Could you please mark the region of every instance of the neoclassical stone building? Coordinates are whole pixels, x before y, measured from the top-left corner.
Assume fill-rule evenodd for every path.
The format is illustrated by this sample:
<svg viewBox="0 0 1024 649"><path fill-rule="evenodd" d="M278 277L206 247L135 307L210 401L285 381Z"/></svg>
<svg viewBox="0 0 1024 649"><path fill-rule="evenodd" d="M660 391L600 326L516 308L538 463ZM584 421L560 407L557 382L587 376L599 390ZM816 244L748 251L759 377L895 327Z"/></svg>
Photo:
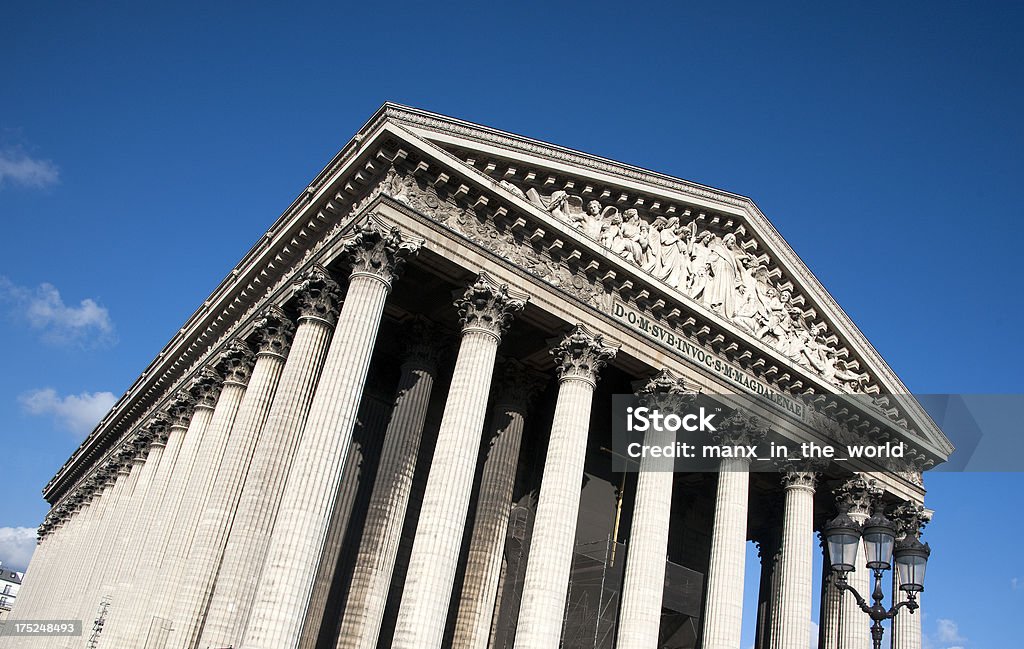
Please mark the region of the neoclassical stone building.
<svg viewBox="0 0 1024 649"><path fill-rule="evenodd" d="M753 203L746 198L598 157L415 109L386 103L320 173L197 310L43 490L51 506L13 618L85 620L82 637L0 639L7 646L146 648L542 649L595 647L739 649L742 619L755 618L760 649L805 649L810 631L813 574L825 567L816 531L841 509L857 521L884 510L915 534L927 518L921 472L949 457L952 447L882 359ZM854 461L821 465L816 472L620 473L611 470L611 394L674 390L747 395L773 414L771 435L786 442L904 441L909 451L897 467ZM824 579L821 647L868 648L868 618ZM742 610L745 547L750 540L761 549L760 600L756 610ZM892 647L920 648L920 614L896 619ZM850 581L866 593L867 571L858 567Z"/></svg>

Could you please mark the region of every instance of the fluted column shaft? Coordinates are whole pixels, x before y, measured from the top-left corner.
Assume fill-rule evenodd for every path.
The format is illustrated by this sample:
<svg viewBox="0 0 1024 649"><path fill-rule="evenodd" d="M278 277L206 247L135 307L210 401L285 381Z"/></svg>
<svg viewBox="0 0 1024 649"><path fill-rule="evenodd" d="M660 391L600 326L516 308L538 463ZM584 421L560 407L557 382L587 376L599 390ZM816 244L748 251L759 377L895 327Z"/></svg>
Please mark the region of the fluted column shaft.
<svg viewBox="0 0 1024 649"><path fill-rule="evenodd" d="M525 577L515 642L515 649L558 649L574 545L593 397L599 371L616 351L604 346L600 336L593 336L579 324L575 331L552 351L558 361L559 387L547 450Z"/></svg>
<svg viewBox="0 0 1024 649"><path fill-rule="evenodd" d="M531 542L515 645L516 649L554 649L558 647L574 542L594 386L586 381L571 379L560 384L553 420Z"/></svg>
<svg viewBox="0 0 1024 649"><path fill-rule="evenodd" d="M367 374L388 288L387 284L370 277L357 277L350 284L305 427L283 495L242 646L254 649L296 648L326 537Z"/></svg>
<svg viewBox="0 0 1024 649"><path fill-rule="evenodd" d="M620 610L617 648L622 649L654 649L658 646L666 566L674 475L674 463L671 459L643 456L640 463L631 534L629 543ZM664 368L658 375L647 382L638 392L643 403L649 403L665 412L681 412L681 406L692 404L696 396L695 392L687 387L684 381ZM653 427L644 434L645 446L668 446L675 442L674 432Z"/></svg>
<svg viewBox="0 0 1024 649"><path fill-rule="evenodd" d="M345 459L351 439L386 299L402 258L418 250L418 245L403 240L397 229L385 234L380 226L371 222L356 234L344 248L354 256L354 266L344 304L338 319L337 331L332 341L280 506L242 646L248 649L295 649L298 645L335 504Z"/></svg>
<svg viewBox="0 0 1024 649"><path fill-rule="evenodd" d="M242 368L222 370L226 377L209 425L200 443L192 470L183 487L184 493L174 518L173 531L168 541L159 570L160 577L150 591L149 614L154 619L167 620L172 628L180 628L182 622L173 618L174 600L184 592L187 558L207 501L211 493L222 490L220 467L241 402L246 391L252 365L252 356L248 346L238 341L224 354L231 357L225 362Z"/></svg>
<svg viewBox="0 0 1024 649"><path fill-rule="evenodd" d="M102 533L104 520L116 490L116 480L112 476L106 478L93 495L87 517L83 519L83 529L70 556L70 561L64 572L64 577L58 592L66 593L66 599L53 598L48 609L48 615L57 618L68 615L74 615L79 612L78 607L96 549L96 540ZM62 638L61 647L67 638Z"/></svg>
<svg viewBox="0 0 1024 649"><path fill-rule="evenodd" d="M139 479L139 466L126 457L122 457L116 480L111 493L111 500L95 537L95 544L88 560L89 570L78 587L77 604L69 610L77 607L78 611L74 618L83 620L83 636L69 638L64 646L83 646L97 616L99 601L94 595L101 590L111 560L111 555L117 537L124 522L127 505Z"/></svg>
<svg viewBox="0 0 1024 649"><path fill-rule="evenodd" d="M511 503L524 427L525 402L504 400L500 394L491 415L490 446L483 466L478 500L454 634L453 648L458 649L486 649L491 629L502 565L502 556L511 509Z"/></svg>
<svg viewBox="0 0 1024 649"><path fill-rule="evenodd" d="M891 649L922 649L922 612L920 608L912 613L904 607L891 622ZM908 593L899 589L900 585L898 571L893 569L892 592L896 593L895 602L908 601ZM919 592L916 598L920 606L921 594Z"/></svg>
<svg viewBox="0 0 1024 649"><path fill-rule="evenodd" d="M62 598L52 598L47 617L80 619L81 608L96 555L99 549L98 541L102 538L109 512L117 496L123 489L124 483L120 482L112 466L108 465L101 469L103 476L93 496L83 533L78 540L59 591L66 596ZM62 637L53 646L68 647L75 638L70 637Z"/></svg>
<svg viewBox="0 0 1024 649"><path fill-rule="evenodd" d="M718 477L718 481L706 602L703 641L704 649L739 649L741 640L742 608L742 595L744 575L749 480L748 461L739 459L729 459L723 461Z"/></svg>
<svg viewBox="0 0 1024 649"><path fill-rule="evenodd" d="M283 345L285 353L292 326L282 315L272 312L264 315L258 330L261 337L260 349L228 438L223 457L216 471L216 486L212 489L199 521L195 537L183 567L186 578L182 581L175 597L177 603L173 617L175 629L169 648L185 649L195 648L216 577L226 539L231 527L241 489L257 442L262 432L285 362L281 347L274 347L274 342Z"/></svg>
<svg viewBox="0 0 1024 649"><path fill-rule="evenodd" d="M499 339L492 332L469 330L463 334L424 496L409 564L393 645L397 649L412 649L441 646L474 477L476 462Z"/></svg>
<svg viewBox="0 0 1024 649"><path fill-rule="evenodd" d="M410 558L392 646L396 649L439 649L442 642L472 490L476 465L498 345L514 313L522 309L525 300L509 296L507 287L498 285L482 273L457 304L463 324L462 336L425 490Z"/></svg>
<svg viewBox="0 0 1024 649"><path fill-rule="evenodd" d="M176 460L166 476L166 482L161 485L163 497L153 518L134 568L134 574L128 594L122 601L125 608L125 616L120 618L108 645L112 649L119 649L126 646L141 647L150 629L151 616L148 606L150 590L159 579L159 569L169 537L174 534L174 519L199 449L201 440L212 418L216 383L211 379L208 385L207 397L197 404L182 437Z"/></svg>
<svg viewBox="0 0 1024 649"><path fill-rule="evenodd" d="M781 550L776 570L779 592L776 609L772 613L771 649L806 649L810 632L814 559L813 510L814 498L814 474L805 472L791 472L784 475L785 500Z"/></svg>
<svg viewBox="0 0 1024 649"><path fill-rule="evenodd" d="M842 592L833 585L833 573L829 559L827 548L823 547L821 599L819 622L820 649L839 649L839 636L841 628L841 598Z"/></svg>
<svg viewBox="0 0 1024 649"><path fill-rule="evenodd" d="M342 546L348 535L354 516L365 519L362 509L366 497L360 498L360 492L372 487L370 477L378 461L392 406L391 399L381 399L374 395L366 395L361 401L352 440L345 458L340 485L310 599L308 604L298 649L315 649L322 641L320 636L334 635L340 622L335 615L323 628L329 605L335 603L332 594L338 596L339 579L348 579L351 575L339 575L338 570L343 558L347 558L359 548L354 541L352 549ZM350 586L346 583L342 592L347 592Z"/></svg>
<svg viewBox="0 0 1024 649"><path fill-rule="evenodd" d="M397 395L385 436L380 462L370 500L368 514L358 552L337 643L338 649L372 649L376 646L401 537L402 528L410 497L417 458L431 392L436 376L436 364L417 359L402 363Z"/></svg>
<svg viewBox="0 0 1024 649"><path fill-rule="evenodd" d="M669 531L674 473L659 459L644 457L641 461L638 478L632 526L628 548L618 628L618 649L656 649L659 637ZM645 445L665 446L674 442L674 435L667 431L657 431L652 428L645 435Z"/></svg>
<svg viewBox="0 0 1024 649"><path fill-rule="evenodd" d="M81 524L81 516L88 508L88 504L80 503L69 508L67 517L55 533L51 553L48 557L46 563L39 566L38 579L34 584L30 583L31 588L25 587L16 601L16 610L19 616L31 615L35 619L40 619L44 616L45 610L52 601L50 595L61 582L64 576L63 572L68 559L68 555L77 539L77 533Z"/></svg>
<svg viewBox="0 0 1024 649"><path fill-rule="evenodd" d="M252 605L286 481L306 420L334 327L339 295L337 285L321 270L305 278L306 288L300 290L300 298L315 297L319 299L302 309L295 334L263 432L257 444L238 504L199 645L215 647L239 646ZM311 297L305 290L316 291Z"/></svg>
<svg viewBox="0 0 1024 649"><path fill-rule="evenodd" d="M189 429L186 416L190 411L190 406L182 405L177 412L180 416L171 420L168 427L166 441L157 434L148 462L156 461L150 487L138 507L131 537L127 539L122 559L117 567L111 603L108 609L108 618L99 641L99 646L117 649L124 646L131 631L137 622L131 615L133 609L131 596L138 594L140 581L156 555L156 546L160 538L163 502L172 496L168 492L168 486ZM212 410L203 406L205 423L197 421L197 426L207 423Z"/></svg>
<svg viewBox="0 0 1024 649"><path fill-rule="evenodd" d="M154 434L146 441L149 445L148 452L142 450L135 457L133 471L138 477L131 494L122 513L123 520L111 544L108 565L104 566L103 580L93 599L93 606L97 611L101 601L108 600L108 616L105 621L103 632L109 633L110 615L110 607L114 605L114 598L126 564L130 565L134 558L131 553L132 543L141 532L139 521L143 518L143 514L155 476L162 461L168 438L162 433L166 431L166 424L161 429L161 434Z"/></svg>

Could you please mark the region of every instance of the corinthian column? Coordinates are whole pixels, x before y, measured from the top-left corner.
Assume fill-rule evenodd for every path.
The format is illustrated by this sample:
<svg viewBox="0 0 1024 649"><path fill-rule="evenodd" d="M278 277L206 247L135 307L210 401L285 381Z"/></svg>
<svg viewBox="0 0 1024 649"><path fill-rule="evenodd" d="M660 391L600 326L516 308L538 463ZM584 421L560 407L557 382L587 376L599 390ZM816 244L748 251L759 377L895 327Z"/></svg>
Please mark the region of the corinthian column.
<svg viewBox="0 0 1024 649"><path fill-rule="evenodd" d="M124 601L128 611L125 620L125 637L117 637L116 649L126 646L142 647L153 623L150 605L150 596L159 586L160 567L169 548L169 543L175 534L174 522L204 435L210 423L222 387L223 377L209 367L202 370L194 382L191 391L196 400L195 407L191 415L173 469L168 477L165 493L149 533L137 567L137 573L128 596ZM152 627L155 631L167 626L160 622Z"/></svg>
<svg viewBox="0 0 1024 649"><path fill-rule="evenodd" d="M432 388L436 378L439 349L436 329L423 319L418 319L409 324L406 333L407 346L392 414L384 436L384 443L349 589L337 643L339 649L372 649L376 646L401 537L402 527L410 497L417 458Z"/></svg>
<svg viewBox="0 0 1024 649"><path fill-rule="evenodd" d="M629 541L619 619L617 648L622 649L654 649L658 647L670 522L674 472L674 465L671 459L644 456L640 463L631 533ZM638 391L641 401L664 412L676 412L683 416L681 408L694 402L697 393L687 387L682 379L664 369ZM675 442L674 432L652 428L645 433L644 442L645 446L668 446Z"/></svg>
<svg viewBox="0 0 1024 649"><path fill-rule="evenodd" d="M64 579L57 592L66 593L66 597L51 600L50 610L53 617L76 616L80 612L78 606L86 588L94 559L98 549L98 540L103 536L104 526L112 501L116 498L118 477L118 468L116 462L108 461L94 474L91 501L87 517L83 519L83 528L73 553L69 554L70 561L65 571ZM66 646L69 638L63 638L59 646Z"/></svg>
<svg viewBox="0 0 1024 649"><path fill-rule="evenodd" d="M100 637L99 647L122 648L138 623L133 615L136 601L146 581L156 571L152 564L163 541L165 519L161 518L164 503L176 495L169 492L168 486L192 420L196 422L196 430L207 425L212 410L207 402L216 398L215 382L204 376L192 387L199 390L202 414L199 419L193 417L197 397L192 390L184 392L170 404L164 414L150 422L156 446L166 442L166 448L155 456L158 460L149 490L140 505L133 533L126 546L123 559L118 567L117 578L103 633Z"/></svg>
<svg viewBox="0 0 1024 649"><path fill-rule="evenodd" d="M525 307L526 295L510 295L507 285L499 285L482 273L477 280L456 303L463 324L461 341L419 516L392 646L396 649L437 649L441 646L471 494L497 348L515 313Z"/></svg>
<svg viewBox="0 0 1024 649"><path fill-rule="evenodd" d="M138 476L130 497L121 513L122 522L111 543L109 558L103 569L103 582L93 598L93 610L98 610L100 602L105 600L108 604L108 612L115 603L115 597L126 566L135 561L130 552L132 542L140 532L139 525L158 467L161 463L168 438L169 426L166 418L159 416L150 420L136 437L133 443L135 451L133 472ZM111 619L108 615L100 634L108 631Z"/></svg>
<svg viewBox="0 0 1024 649"><path fill-rule="evenodd" d="M490 444L484 461L464 580L454 633L453 648L458 649L487 649L501 574L503 549L506 537L526 413L531 397L543 387L542 377L513 360L505 360L500 370L489 427Z"/></svg>
<svg viewBox="0 0 1024 649"><path fill-rule="evenodd" d="M222 389L207 429L201 437L191 470L182 484L183 493L174 518L173 527L160 564L160 577L150 591L149 611L154 621L150 629L161 628L161 635L179 624L173 618L174 600L183 593L185 585L185 562L199 525L199 520L210 494L221 488L219 468L243 397L246 392L255 359L252 350L246 342L236 339L229 343L216 362L216 370L223 378Z"/></svg>
<svg viewBox="0 0 1024 649"><path fill-rule="evenodd" d="M840 486L835 490L836 504L840 512L844 512L860 526L870 517L873 502L882 495L882 490L873 479L866 478L862 475L857 475ZM860 608L852 594L843 591L839 596L840 603L838 640L840 649L871 649L870 619ZM858 553L854 571L847 574L847 582L860 593L870 593L872 585L862 547Z"/></svg>
<svg viewBox="0 0 1024 649"><path fill-rule="evenodd" d="M199 519L197 531L183 567L184 578L175 596L174 632L169 648L188 649L196 646L226 539L231 526L244 479L258 439L263 430L288 352L294 325L278 307L269 307L261 315L254 329L258 350L252 372L227 439L222 459L214 473L217 479Z"/></svg>
<svg viewBox="0 0 1024 649"><path fill-rule="evenodd" d="M293 649L297 647L334 507L345 459L351 439L386 299L407 257L418 251L420 242L405 239L397 228L389 229L371 219L344 244L344 250L353 263L349 286L301 440L297 449L292 471L286 484L242 646L248 649Z"/></svg>
<svg viewBox="0 0 1024 649"><path fill-rule="evenodd" d="M117 470L117 477L113 488L112 497L98 533L94 537L94 545L88 563L88 572L79 584L78 605L78 613L73 617L83 620L83 627L90 629L99 612L99 599L95 595L102 592L108 576L116 539L127 517L125 513L129 506L132 494L140 477L140 469L142 462L137 462L139 445L144 449L148 445L134 437L128 442L123 444L115 457L114 464ZM65 646L78 646L84 642L83 636L79 636L68 640Z"/></svg>
<svg viewBox="0 0 1024 649"><path fill-rule="evenodd" d="M559 388L544 467L524 584L515 643L515 649L558 649L571 565L593 396L600 370L615 356L618 349L604 345L603 336L593 334L582 325L578 326L553 349L559 381Z"/></svg>
<svg viewBox="0 0 1024 649"><path fill-rule="evenodd" d="M703 649L739 649L741 641L742 607L749 480L749 459L731 458L722 461L719 471L703 631ZM716 441L729 445L754 445L766 436L766 431L756 416L747 416L737 410L720 424Z"/></svg>
<svg viewBox="0 0 1024 649"><path fill-rule="evenodd" d="M922 631L921 627L922 615L920 610L912 612L904 607L892 620L891 631L892 635L891 642L892 649L922 649ZM895 524L898 542L910 535L918 536L931 519L931 512L918 503L906 502L896 507L890 518ZM908 600L907 592L901 590L898 572L894 564L893 571L892 593L895 593L894 603ZM921 595L919 592L917 599L919 604Z"/></svg>
<svg viewBox="0 0 1024 649"><path fill-rule="evenodd" d="M239 646L251 608L287 477L309 410L341 304L341 290L324 268L315 267L301 275L294 289L299 316L296 330L264 428L255 448L230 531L199 646L204 647Z"/></svg>
<svg viewBox="0 0 1024 649"><path fill-rule="evenodd" d="M771 615L772 629L770 646L774 649L803 649L807 647L810 631L814 561L813 502L816 477L814 471L788 471L783 474L782 481L785 491L785 500L781 550L776 569L779 593L776 603L778 607Z"/></svg>

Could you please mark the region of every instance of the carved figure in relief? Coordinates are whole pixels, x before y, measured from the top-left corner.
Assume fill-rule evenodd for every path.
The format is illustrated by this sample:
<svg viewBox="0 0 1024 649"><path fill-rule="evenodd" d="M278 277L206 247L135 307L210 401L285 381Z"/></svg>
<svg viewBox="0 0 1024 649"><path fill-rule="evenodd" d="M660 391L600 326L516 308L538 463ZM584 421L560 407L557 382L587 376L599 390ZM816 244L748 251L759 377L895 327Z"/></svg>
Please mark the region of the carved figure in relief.
<svg viewBox="0 0 1024 649"><path fill-rule="evenodd" d="M585 235L596 241L600 239L601 233L604 223L605 214L616 209L611 207L605 208L603 213L600 201L592 200L588 202L582 225L582 229Z"/></svg>
<svg viewBox="0 0 1024 649"><path fill-rule="evenodd" d="M562 190L555 191L549 198L545 199L532 187L526 193L528 200L532 203L564 221L575 224L583 220L584 214L582 199L578 196L572 195Z"/></svg>
<svg viewBox="0 0 1024 649"><path fill-rule="evenodd" d="M731 319L735 314L738 294L736 289L740 282L740 277L743 270L741 259L745 254L738 248L734 233L727 233L723 239L713 238L710 244L707 264L709 268L708 284L703 293L703 301L705 305Z"/></svg>
<svg viewBox="0 0 1024 649"><path fill-rule="evenodd" d="M572 225L616 255L628 260L671 287L682 291L711 310L729 319L755 337L769 344L786 357L800 365L814 370L834 385L861 390L869 375L851 370L821 334L826 325L809 324L801 309L792 303L792 292L773 285L768 269L739 246L736 232L726 232L720 237L709 230L697 233L695 221L680 226L678 217L656 217L649 221L632 208L621 213L614 205L605 207L597 200L584 201L581 197L559 190L546 197L531 187L525 192L503 179L501 185L539 208ZM537 273L556 286L576 288L576 293L585 294L561 268L544 267ZM400 201L405 197L407 188L392 176L392 191ZM600 297L587 294L586 300L604 303L611 295Z"/></svg>
<svg viewBox="0 0 1024 649"><path fill-rule="evenodd" d="M622 239L620 255L629 260L641 265L642 252L641 243L641 222L637 210L631 208L626 210L623 214L620 230L620 236Z"/></svg>
<svg viewBox="0 0 1024 649"><path fill-rule="evenodd" d="M868 377L866 373L858 373L850 370L845 362L839 359L837 351L831 348L826 348L824 354L822 376L829 382L839 387L846 387L855 391L859 390L862 383L866 382Z"/></svg>
<svg viewBox="0 0 1024 649"><path fill-rule="evenodd" d="M602 245L608 248L615 254L620 254L623 248L621 233L622 217L617 211L610 215L607 222L602 229L601 240Z"/></svg>
<svg viewBox="0 0 1024 649"><path fill-rule="evenodd" d="M765 320L762 314L763 308L755 293L749 290L746 284L740 284L737 289L738 293L737 306L733 321L746 331L756 336L763 325Z"/></svg>
<svg viewBox="0 0 1024 649"><path fill-rule="evenodd" d="M660 247L657 242L657 232L646 220L640 220L640 232L638 242L640 249L640 256L637 262L643 270L652 274L659 265Z"/></svg>
<svg viewBox="0 0 1024 649"><path fill-rule="evenodd" d="M695 299L702 297L709 280L710 247L713 236L709 231L703 231L697 238L696 242L692 248L690 267L691 271L687 289L690 296Z"/></svg>

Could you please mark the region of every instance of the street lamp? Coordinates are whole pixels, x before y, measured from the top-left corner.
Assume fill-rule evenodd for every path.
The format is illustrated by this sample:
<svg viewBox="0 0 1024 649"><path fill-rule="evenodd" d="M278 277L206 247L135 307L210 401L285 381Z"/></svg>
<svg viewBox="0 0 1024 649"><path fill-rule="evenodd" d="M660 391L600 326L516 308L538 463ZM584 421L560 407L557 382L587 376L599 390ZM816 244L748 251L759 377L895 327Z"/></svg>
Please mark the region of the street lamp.
<svg viewBox="0 0 1024 649"><path fill-rule="evenodd" d="M846 513L840 513L836 518L826 524L823 531L828 549L832 569L835 574L834 584L841 590L851 591L860 608L872 619L871 633L875 649L880 649L883 633L882 621L895 617L901 607L906 607L911 614L919 607L915 596L924 590L923 583L930 547L918 539L916 533L909 533L896 544L894 525L881 512L872 516L861 526ZM847 574L853 570L856 564L858 547L862 538L866 557L866 567L874 572L874 586L871 606L847 581ZM884 572L892 568L893 557L895 561L900 584L899 589L907 593L907 599L887 609L882 604L883 597L882 580Z"/></svg>

